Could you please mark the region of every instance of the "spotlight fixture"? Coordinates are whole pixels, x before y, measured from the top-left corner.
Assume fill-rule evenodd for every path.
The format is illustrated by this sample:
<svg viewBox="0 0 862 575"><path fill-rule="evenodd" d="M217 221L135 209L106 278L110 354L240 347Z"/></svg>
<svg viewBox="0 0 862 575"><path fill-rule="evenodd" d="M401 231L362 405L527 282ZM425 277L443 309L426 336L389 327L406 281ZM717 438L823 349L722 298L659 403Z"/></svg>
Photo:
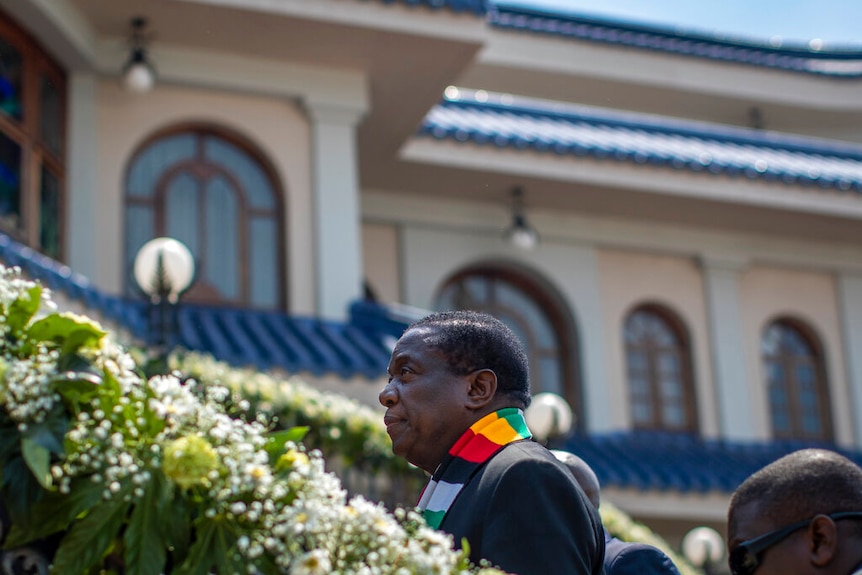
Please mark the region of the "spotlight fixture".
<svg viewBox="0 0 862 575"><path fill-rule="evenodd" d="M504 234L504 238L511 244L519 249L528 250L534 249L539 244L539 233L527 221L524 212L523 189L520 187L516 187L511 191L512 201L512 224Z"/></svg>
<svg viewBox="0 0 862 575"><path fill-rule="evenodd" d="M155 83L156 77L155 68L147 57L146 47L148 40L145 30L147 23L146 19L142 17L134 17L130 24L131 29L129 42L131 51L128 59L123 67L122 80L123 87L132 92L141 93L151 90Z"/></svg>

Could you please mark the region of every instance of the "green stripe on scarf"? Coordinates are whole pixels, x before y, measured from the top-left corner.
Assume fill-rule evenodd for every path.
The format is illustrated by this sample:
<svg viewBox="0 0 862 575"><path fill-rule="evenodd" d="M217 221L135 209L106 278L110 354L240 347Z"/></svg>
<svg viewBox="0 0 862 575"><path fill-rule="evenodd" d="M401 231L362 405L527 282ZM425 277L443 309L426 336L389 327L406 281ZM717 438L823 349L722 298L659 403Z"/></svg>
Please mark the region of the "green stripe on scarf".
<svg viewBox="0 0 862 575"><path fill-rule="evenodd" d="M494 455L507 444L527 439L532 437L525 420L523 411L517 408L504 408L488 415L475 422L455 443L423 491L418 505L430 527L435 529L439 527L449 509L468 480Z"/></svg>

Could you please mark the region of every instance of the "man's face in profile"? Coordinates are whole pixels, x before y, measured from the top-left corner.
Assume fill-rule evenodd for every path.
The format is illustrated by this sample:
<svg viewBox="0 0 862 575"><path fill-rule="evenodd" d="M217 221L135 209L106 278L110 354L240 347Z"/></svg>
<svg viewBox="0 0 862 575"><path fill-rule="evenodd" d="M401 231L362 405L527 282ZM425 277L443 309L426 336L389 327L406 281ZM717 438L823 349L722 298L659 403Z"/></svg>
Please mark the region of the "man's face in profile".
<svg viewBox="0 0 862 575"><path fill-rule="evenodd" d="M465 395L469 387L466 377L453 374L449 365L442 353L427 343L431 328L409 329L396 344L388 368L389 382L379 395L380 403L387 408L384 420L395 453L431 474L445 456L449 449L472 422L464 406L466 401Z"/></svg>

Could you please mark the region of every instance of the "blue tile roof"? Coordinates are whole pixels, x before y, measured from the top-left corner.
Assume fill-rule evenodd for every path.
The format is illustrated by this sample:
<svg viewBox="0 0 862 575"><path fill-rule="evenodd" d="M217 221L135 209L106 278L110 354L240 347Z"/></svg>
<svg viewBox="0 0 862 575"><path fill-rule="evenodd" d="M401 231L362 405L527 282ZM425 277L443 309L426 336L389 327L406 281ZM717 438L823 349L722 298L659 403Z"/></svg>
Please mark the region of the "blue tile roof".
<svg viewBox="0 0 862 575"><path fill-rule="evenodd" d="M529 9L497 0L488 12L487 19L492 26L508 29L622 46L702 58L746 64L832 77L855 78L862 77L862 48L825 49L817 44L801 45L786 45L742 39L732 39L696 32L629 23L615 20L552 10Z"/></svg>
<svg viewBox="0 0 862 575"><path fill-rule="evenodd" d="M428 113L419 130L420 136L505 148L526 149L575 158L583 156L607 160L662 166L675 169L743 177L754 180L775 181L790 185L815 186L832 189L862 191L862 146L847 143L640 114L630 113L474 91L450 88L445 99Z"/></svg>
<svg viewBox="0 0 862 575"><path fill-rule="evenodd" d="M237 365L252 365L260 369L281 368L291 372L335 373L343 377L362 376L376 378L385 374L391 349L381 333L351 321L345 322L329 321L311 317L292 316L279 312L183 304L178 311L179 334L177 343L185 348L209 353L222 360Z"/></svg>
<svg viewBox="0 0 862 575"><path fill-rule="evenodd" d="M606 17L601 17L548 8L529 8L503 0L378 0L387 4L397 4L472 13L485 19L489 25L498 28L622 46L633 48L771 68L794 72L841 78L862 78L862 48L856 46L828 47L813 39L809 44L789 43L774 39L764 40L737 38L691 30L634 23Z"/></svg>
<svg viewBox="0 0 862 575"><path fill-rule="evenodd" d="M386 4L401 4L411 6L422 6L434 9L448 9L457 12L469 12L481 16L487 12L487 0L379 0Z"/></svg>
<svg viewBox="0 0 862 575"><path fill-rule="evenodd" d="M129 303L118 297L106 295L91 285L87 278L74 272L68 267L16 241L6 234L0 232L0 258L10 267L15 266L21 268L28 277L39 281L44 286L54 291L59 292L69 299L79 301L88 308L99 311L103 316L120 324L139 334L144 321L140 306Z"/></svg>
<svg viewBox="0 0 862 575"><path fill-rule="evenodd" d="M810 447L822 447L840 452L862 467L862 452L843 449L832 445L790 441L746 442L722 440L709 440L683 434L638 431L634 432L619 432L587 436L577 435L570 438L560 448L580 456L592 467L603 487L610 487L692 493L703 493L714 490L727 493L734 491L750 474L783 456L799 449Z"/></svg>
<svg viewBox="0 0 862 575"><path fill-rule="evenodd" d="M354 306L354 318L346 322L336 322L307 317L291 316L281 312L186 304L179 306L177 316L178 334L174 343L187 349L209 353L219 359L241 366L252 365L260 369L281 368L292 372L335 373L343 377L362 376L377 378L386 372L393 339L400 335L395 313L370 302L357 302ZM16 241L6 234L0 233L0 258L6 265L20 267L27 276L117 323L145 341L153 342L148 320L148 306L144 301L108 295L93 287L85 277L75 273L68 267Z"/></svg>

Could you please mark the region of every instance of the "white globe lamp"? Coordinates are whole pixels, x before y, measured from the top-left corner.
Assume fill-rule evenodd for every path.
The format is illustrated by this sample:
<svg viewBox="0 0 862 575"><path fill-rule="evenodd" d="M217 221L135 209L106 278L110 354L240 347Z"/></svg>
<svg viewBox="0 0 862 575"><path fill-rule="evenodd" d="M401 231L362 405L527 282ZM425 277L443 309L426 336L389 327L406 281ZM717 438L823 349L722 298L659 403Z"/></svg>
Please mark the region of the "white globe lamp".
<svg viewBox="0 0 862 575"><path fill-rule="evenodd" d="M715 530L709 527L702 526L691 529L684 537L681 544L683 555L696 567L704 569L708 573L712 572L712 567L718 564L724 557L724 541L721 535Z"/></svg>
<svg viewBox="0 0 862 575"><path fill-rule="evenodd" d="M134 263L134 277L141 289L150 296L151 300L155 303L165 300L171 303L176 303L181 295L191 284L194 278L195 265L193 256L187 247L182 243L172 238L160 237L149 241L142 246L136 256Z"/></svg>
<svg viewBox="0 0 862 575"><path fill-rule="evenodd" d="M556 438L564 436L571 431L574 421L574 417L570 407L563 397L555 393L544 392L534 395L531 403L524 413L528 427L537 440L545 443Z"/></svg>

